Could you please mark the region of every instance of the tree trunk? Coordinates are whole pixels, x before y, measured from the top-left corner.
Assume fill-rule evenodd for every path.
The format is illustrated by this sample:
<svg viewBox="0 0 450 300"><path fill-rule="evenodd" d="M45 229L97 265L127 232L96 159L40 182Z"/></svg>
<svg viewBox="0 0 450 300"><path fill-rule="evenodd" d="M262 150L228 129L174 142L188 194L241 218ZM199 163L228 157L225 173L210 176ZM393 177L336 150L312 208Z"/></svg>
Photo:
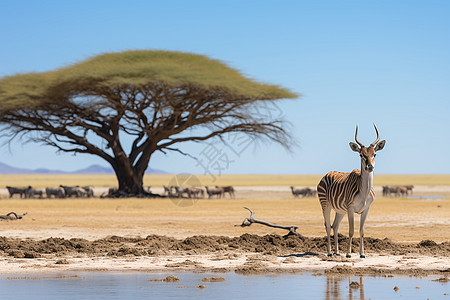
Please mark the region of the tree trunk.
<svg viewBox="0 0 450 300"><path fill-rule="evenodd" d="M118 180L119 188L118 192L124 194L131 196L135 195L146 194L143 187L143 177L135 173L137 172L129 172L119 169L120 170L116 171L116 176Z"/></svg>
<svg viewBox="0 0 450 300"><path fill-rule="evenodd" d="M155 150L155 146L149 141L141 152L139 159L133 164L133 160L125 154L119 143L116 143L113 149L115 155L113 163L111 163L118 179L119 187L117 194L125 196L135 196L140 195L160 197L160 195L153 194L145 190L143 186L143 178L151 157Z"/></svg>
<svg viewBox="0 0 450 300"><path fill-rule="evenodd" d="M108 143L113 152L114 156L110 162L115 172L119 185L117 193L118 196L130 196L145 195L149 194L143 189L143 177L148 165L137 164L133 165L134 159L130 159L126 154L122 147L118 137L119 137L118 130L120 129L116 126L112 126L115 133L114 139ZM147 154L143 152L142 155L146 154L149 158L152 153L150 150Z"/></svg>
<svg viewBox="0 0 450 300"><path fill-rule="evenodd" d="M123 155L116 155L114 162L112 165L116 175L118 182L118 194L122 195L133 196L147 194L143 187L143 178L146 168L142 167L135 167L131 165L130 161L124 153Z"/></svg>

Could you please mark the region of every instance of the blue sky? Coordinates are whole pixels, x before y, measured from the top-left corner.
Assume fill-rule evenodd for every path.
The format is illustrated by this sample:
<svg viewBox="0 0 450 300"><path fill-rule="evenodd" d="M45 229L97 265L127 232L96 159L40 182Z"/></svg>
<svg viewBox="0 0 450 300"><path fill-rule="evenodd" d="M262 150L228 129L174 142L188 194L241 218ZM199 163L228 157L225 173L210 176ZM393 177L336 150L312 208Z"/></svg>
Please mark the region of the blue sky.
<svg viewBox="0 0 450 300"><path fill-rule="evenodd" d="M23 72L52 70L104 52L114 52L132 49L162 49L199 53L223 61L258 81L281 85L303 95L298 100L283 100L276 104L276 111L292 124L292 133L299 145L290 153L276 144L250 144L242 149L218 145L186 145L183 149L200 158L213 150L222 158L206 167L206 172L228 174L321 174L331 170L349 171L359 167L359 158L347 145L353 140L356 123L360 128L360 140L367 145L376 138L372 123L376 123L387 146L377 156L376 172L384 174L449 174L450 164L446 157L450 144L450 1L442 1L223 1L18 1L0 2L0 77ZM106 165L100 158L86 155L55 154L55 149L17 142L0 148L0 161L19 167L75 170L95 163ZM151 167L175 173L186 172L202 174L205 170L192 159L174 153L166 155L158 154L151 159Z"/></svg>

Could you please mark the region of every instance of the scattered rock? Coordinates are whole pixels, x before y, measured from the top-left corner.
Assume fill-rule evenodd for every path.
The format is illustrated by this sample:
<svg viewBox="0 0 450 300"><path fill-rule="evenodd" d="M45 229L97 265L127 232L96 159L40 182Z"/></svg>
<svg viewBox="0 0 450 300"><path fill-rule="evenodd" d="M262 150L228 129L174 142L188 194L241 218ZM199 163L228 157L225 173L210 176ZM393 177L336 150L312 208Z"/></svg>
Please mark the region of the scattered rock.
<svg viewBox="0 0 450 300"><path fill-rule="evenodd" d="M422 240L419 244L419 246L424 247L432 247L437 246L437 243L431 240Z"/></svg>
<svg viewBox="0 0 450 300"><path fill-rule="evenodd" d="M289 257L288 257L282 261L282 263L287 264L292 263L296 263L296 261L295 257L291 256Z"/></svg>
<svg viewBox="0 0 450 300"><path fill-rule="evenodd" d="M432 281L438 282L445 283L446 283L450 281L447 277L441 277L443 278L439 278Z"/></svg>
<svg viewBox="0 0 450 300"><path fill-rule="evenodd" d="M201 266L201 263L189 260L190 259L184 260L186 261L181 262L166 264L165 267L171 267L175 268L184 267L197 267Z"/></svg>
<svg viewBox="0 0 450 300"><path fill-rule="evenodd" d="M204 289L207 287L204 285L198 285L197 288Z"/></svg>
<svg viewBox="0 0 450 300"><path fill-rule="evenodd" d="M172 275L167 276L166 278L162 279L151 279L147 281L151 282L176 282L180 281L180 279Z"/></svg>
<svg viewBox="0 0 450 300"><path fill-rule="evenodd" d="M226 273L230 271L226 268L222 268L224 267L220 268L214 268L210 270L210 272L217 273Z"/></svg>
<svg viewBox="0 0 450 300"><path fill-rule="evenodd" d="M225 280L225 278L221 277L212 277L208 278L206 277L202 279L202 282L224 282Z"/></svg>
<svg viewBox="0 0 450 300"><path fill-rule="evenodd" d="M61 259L59 260L58 260L54 263L57 264L69 264L69 261L66 259Z"/></svg>
<svg viewBox="0 0 450 300"><path fill-rule="evenodd" d="M38 253L34 252L25 252L24 254L24 258L34 259L35 258L39 258L42 256Z"/></svg>
<svg viewBox="0 0 450 300"><path fill-rule="evenodd" d="M258 259L252 258L248 258L246 263L243 265L235 269L235 273L246 275L266 273L268 271L267 264L267 263L259 261Z"/></svg>
<svg viewBox="0 0 450 300"><path fill-rule="evenodd" d="M176 282L180 281L180 279L172 275L167 276L165 279L162 280L165 282Z"/></svg>
<svg viewBox="0 0 450 300"><path fill-rule="evenodd" d="M24 258L25 256L24 252L20 250L12 250L8 252L9 255L15 258Z"/></svg>
<svg viewBox="0 0 450 300"><path fill-rule="evenodd" d="M393 289L396 293L399 289L396 285Z"/></svg>

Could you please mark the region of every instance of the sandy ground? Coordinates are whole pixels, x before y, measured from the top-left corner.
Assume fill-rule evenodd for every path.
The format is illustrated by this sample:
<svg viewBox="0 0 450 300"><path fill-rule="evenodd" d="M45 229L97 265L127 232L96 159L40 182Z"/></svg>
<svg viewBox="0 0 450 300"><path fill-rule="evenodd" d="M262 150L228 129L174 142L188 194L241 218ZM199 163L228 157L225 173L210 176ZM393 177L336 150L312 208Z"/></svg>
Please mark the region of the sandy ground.
<svg viewBox="0 0 450 300"><path fill-rule="evenodd" d="M0 190L0 215L13 211L19 214L29 212L22 220L0 220L0 274L47 273L70 271L123 271L168 272L177 271L212 272L237 272L245 274L276 272L358 273L379 275L394 274L425 275L431 273L449 275L450 268L450 186L415 186L414 198L377 198L371 209L366 225L366 258L362 259L357 255L359 235L356 229L352 256L349 260L344 256L326 257L323 223L318 200L313 198L293 198L286 186L237 187L235 199L188 200L170 199L78 199L52 200L42 199L8 199L5 190ZM256 224L243 228L233 226L240 223L249 213L242 206L249 206L256 212L255 218L284 225L296 225L305 238L293 237L284 238L285 231ZM341 226L340 250L344 255L348 246L346 239L348 225L344 219ZM107 190L99 188L96 192L97 196ZM152 192L161 192L157 187Z"/></svg>
<svg viewBox="0 0 450 300"><path fill-rule="evenodd" d="M409 275L416 276L439 275L450 276L450 263L448 258L438 258L420 255L410 256L395 255L383 256L374 254L364 259L328 259L324 256L311 256L287 257L260 255L243 253L236 255L234 259L222 258L218 259L216 255L166 255L162 257L138 257L112 258L104 256L94 257L68 257L63 260L59 258L47 258L24 259L2 258L0 262L1 274L27 274L64 272L109 271L117 272L122 271L155 272L214 272L218 273L235 272L249 275L254 274L290 272L312 272L321 274L330 273L342 274L342 269L348 274L377 275L381 276L392 275Z"/></svg>

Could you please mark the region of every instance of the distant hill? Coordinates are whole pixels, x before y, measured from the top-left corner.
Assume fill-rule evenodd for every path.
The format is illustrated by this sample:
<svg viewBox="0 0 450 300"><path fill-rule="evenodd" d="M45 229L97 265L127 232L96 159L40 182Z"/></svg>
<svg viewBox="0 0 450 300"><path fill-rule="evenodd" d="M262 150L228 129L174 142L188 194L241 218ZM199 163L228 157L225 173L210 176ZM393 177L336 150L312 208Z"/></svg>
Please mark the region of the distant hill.
<svg viewBox="0 0 450 300"><path fill-rule="evenodd" d="M110 167L106 167L95 164L79 170L73 171L54 170L43 168L38 168L33 170L24 168L18 168L8 165L4 163L0 162L0 174L114 174L114 170ZM145 174L167 174L167 172L161 170L148 168Z"/></svg>

